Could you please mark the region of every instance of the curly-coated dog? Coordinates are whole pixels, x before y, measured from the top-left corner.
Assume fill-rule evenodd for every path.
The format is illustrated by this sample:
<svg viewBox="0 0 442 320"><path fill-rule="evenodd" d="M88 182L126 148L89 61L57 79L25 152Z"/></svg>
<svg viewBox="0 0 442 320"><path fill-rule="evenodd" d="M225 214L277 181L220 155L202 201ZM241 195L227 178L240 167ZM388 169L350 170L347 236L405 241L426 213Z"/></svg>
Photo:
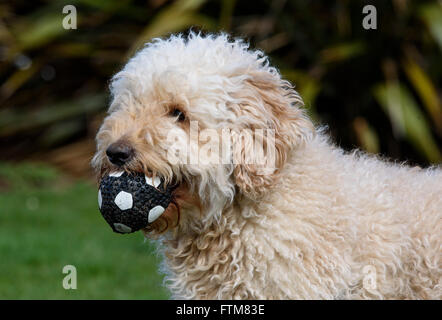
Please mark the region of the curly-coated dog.
<svg viewBox="0 0 442 320"><path fill-rule="evenodd" d="M99 177L114 170L139 171L180 183L173 196L178 206L170 206L160 218L143 230L146 236L157 239L164 259L161 270L166 273L165 281L174 298L201 299L440 299L442 295L441 265L442 221L442 170L437 167L426 169L396 164L359 152L347 153L331 143L324 131L315 127L302 109L302 100L289 82L285 81L261 51L253 50L242 40L232 40L225 34L203 36L192 32L189 36L173 35L166 39L155 39L136 54L113 79L110 86L112 97L109 113L97 135L97 152L91 162ZM112 159L105 153L111 149Z"/></svg>

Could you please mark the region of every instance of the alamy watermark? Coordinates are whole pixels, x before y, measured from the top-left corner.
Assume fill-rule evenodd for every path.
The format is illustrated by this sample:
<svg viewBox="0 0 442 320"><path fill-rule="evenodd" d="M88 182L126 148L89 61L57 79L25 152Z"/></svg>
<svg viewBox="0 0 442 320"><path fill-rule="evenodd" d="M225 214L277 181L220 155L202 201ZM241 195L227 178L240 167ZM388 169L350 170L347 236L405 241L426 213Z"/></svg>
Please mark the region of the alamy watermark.
<svg viewBox="0 0 442 320"><path fill-rule="evenodd" d="M63 7L62 12L62 13L66 15L63 19L62 24L63 28L68 30L69 29L77 29L77 11L75 6L73 5L67 5Z"/></svg>
<svg viewBox="0 0 442 320"><path fill-rule="evenodd" d="M373 5L367 5L363 7L362 12L364 14L366 14L363 19L362 22L362 27L366 30L374 29L375 31L377 28L377 10L375 6Z"/></svg>
<svg viewBox="0 0 442 320"><path fill-rule="evenodd" d="M71 265L65 265L62 270L63 274L67 274L63 279L62 284L63 288L67 290L77 289L77 271L75 266Z"/></svg>
<svg viewBox="0 0 442 320"><path fill-rule="evenodd" d="M271 129L245 129L237 131L226 128L220 130L210 129L199 129L198 121L191 121L187 138L183 137L182 129L173 129L168 132L167 139L170 147L167 151L167 158L170 163L175 164L192 164L211 165L234 164L257 165L262 169L263 173L271 173L275 170L277 148L276 150L275 130Z"/></svg>
<svg viewBox="0 0 442 320"><path fill-rule="evenodd" d="M377 277L376 268L372 265L367 265L363 267L362 272L364 274L363 281L363 288L370 292L375 291L377 288Z"/></svg>

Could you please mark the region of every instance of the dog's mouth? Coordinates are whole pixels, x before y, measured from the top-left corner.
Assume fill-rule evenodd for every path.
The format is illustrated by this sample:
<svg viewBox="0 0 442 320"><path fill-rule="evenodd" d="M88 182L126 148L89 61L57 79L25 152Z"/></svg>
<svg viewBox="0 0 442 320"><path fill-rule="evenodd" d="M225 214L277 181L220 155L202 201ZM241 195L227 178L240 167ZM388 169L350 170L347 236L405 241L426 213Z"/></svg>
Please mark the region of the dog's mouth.
<svg viewBox="0 0 442 320"><path fill-rule="evenodd" d="M131 233L140 230L144 232L148 232L157 231L159 234L179 224L180 216L179 194L180 184L176 179L167 179L151 171L147 171L109 170L109 172L103 174L100 180L99 194L98 195L99 208L104 218L115 232L120 233Z"/></svg>
<svg viewBox="0 0 442 320"><path fill-rule="evenodd" d="M164 233L168 230L178 227L181 219L181 207L187 205L187 199L188 189L187 184L183 181L179 181L175 176L169 179L165 179L151 170L145 170L147 176L155 181L156 178L166 182L163 186L169 189L171 193L171 199L169 205L166 207L164 212L154 221L148 224L140 230L147 236L156 234L158 235Z"/></svg>

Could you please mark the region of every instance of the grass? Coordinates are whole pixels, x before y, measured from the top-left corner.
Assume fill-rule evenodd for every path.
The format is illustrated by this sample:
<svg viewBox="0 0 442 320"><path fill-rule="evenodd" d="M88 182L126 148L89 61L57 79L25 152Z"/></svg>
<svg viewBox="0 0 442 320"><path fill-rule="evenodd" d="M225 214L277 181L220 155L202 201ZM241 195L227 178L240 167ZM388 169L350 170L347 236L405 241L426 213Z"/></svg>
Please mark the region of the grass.
<svg viewBox="0 0 442 320"><path fill-rule="evenodd" d="M0 167L0 299L168 299L167 291L162 287L162 276L157 272L159 259L154 252L154 245L144 241L144 237L140 232L128 235L120 235L112 232L98 211L96 186L84 181L69 183L58 173L51 168L41 165L29 164L13 165L2 163ZM77 271L77 290L65 290L61 284L65 275L61 271L65 265L74 265Z"/></svg>

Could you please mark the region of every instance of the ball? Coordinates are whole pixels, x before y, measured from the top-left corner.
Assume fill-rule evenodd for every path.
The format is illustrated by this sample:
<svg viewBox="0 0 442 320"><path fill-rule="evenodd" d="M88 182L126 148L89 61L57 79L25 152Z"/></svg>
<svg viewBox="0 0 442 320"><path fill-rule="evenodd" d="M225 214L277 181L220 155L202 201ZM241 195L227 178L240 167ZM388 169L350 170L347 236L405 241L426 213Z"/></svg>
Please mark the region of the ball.
<svg viewBox="0 0 442 320"><path fill-rule="evenodd" d="M166 186L164 180L158 177L154 178L149 177L142 173L115 172L103 177L100 183L98 194L98 201L99 209L102 215L114 232L121 233L131 233L146 227L160 217L167 208L172 200L172 193L174 186Z"/></svg>

